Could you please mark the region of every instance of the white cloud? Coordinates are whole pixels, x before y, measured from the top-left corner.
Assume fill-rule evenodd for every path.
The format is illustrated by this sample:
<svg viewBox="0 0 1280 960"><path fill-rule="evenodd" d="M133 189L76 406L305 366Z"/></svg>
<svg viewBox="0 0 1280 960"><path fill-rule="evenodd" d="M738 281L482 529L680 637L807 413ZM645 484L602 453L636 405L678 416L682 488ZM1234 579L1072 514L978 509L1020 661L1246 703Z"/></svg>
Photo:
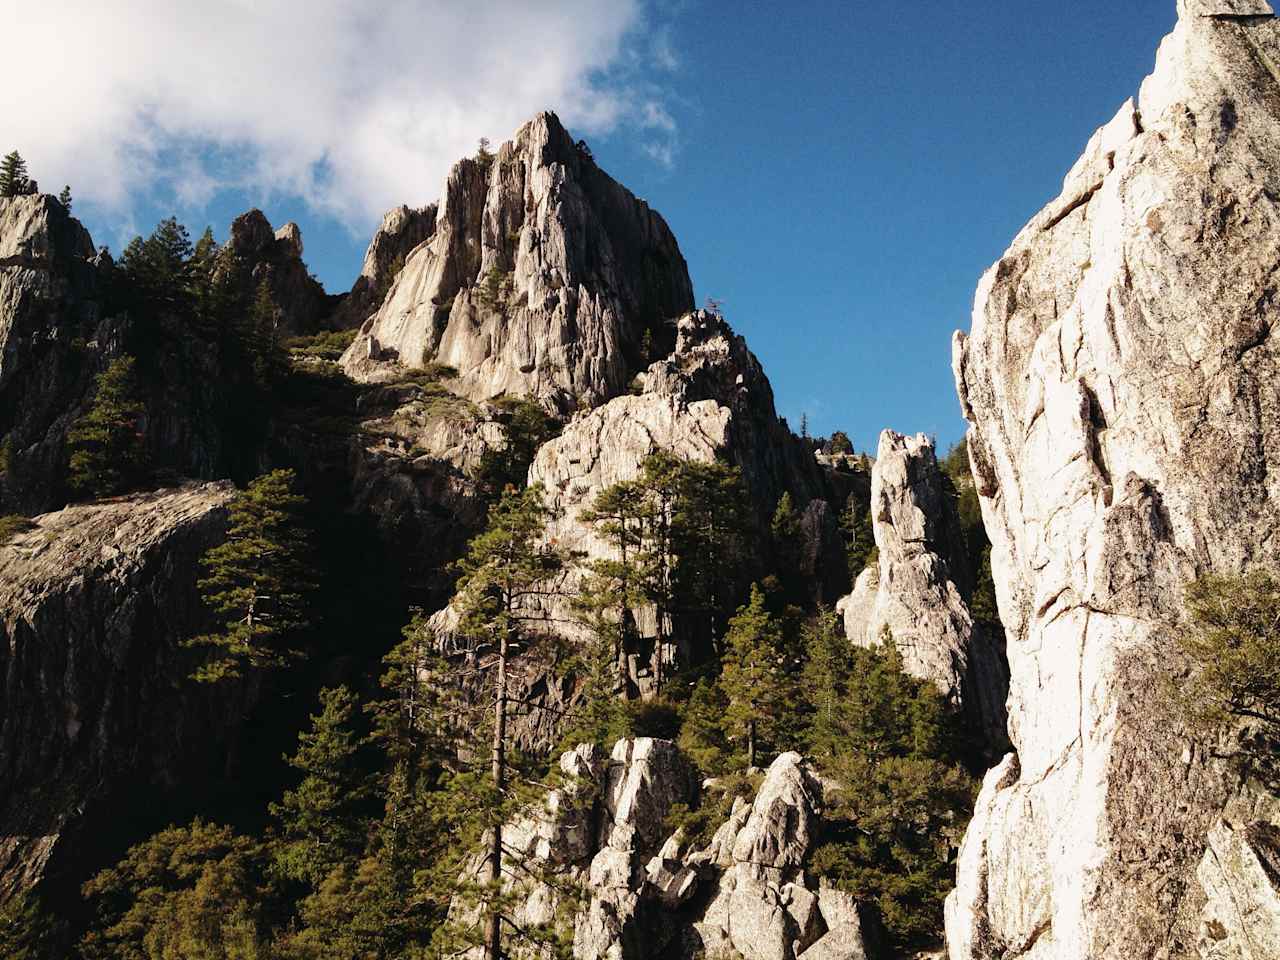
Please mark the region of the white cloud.
<svg viewBox="0 0 1280 960"><path fill-rule="evenodd" d="M186 204L201 204L223 187L295 194L360 231L396 203L435 200L450 163L473 150L480 135L500 143L537 110L554 108L576 136L599 136L624 126L646 131L665 147L653 155L670 164L676 125L636 68L633 47L655 28L639 0L133 0L0 0L0 21L6 24L5 82L0 85L0 151L18 147L46 191L70 182L77 199L126 216L138 193L169 195Z"/></svg>

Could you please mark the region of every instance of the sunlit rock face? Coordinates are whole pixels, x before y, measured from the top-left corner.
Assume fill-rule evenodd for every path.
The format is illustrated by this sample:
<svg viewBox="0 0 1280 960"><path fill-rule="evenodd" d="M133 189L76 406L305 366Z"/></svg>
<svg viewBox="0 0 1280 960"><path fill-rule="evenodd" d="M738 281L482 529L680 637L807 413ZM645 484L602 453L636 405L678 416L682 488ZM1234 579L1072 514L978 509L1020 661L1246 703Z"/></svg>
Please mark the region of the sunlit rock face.
<svg viewBox="0 0 1280 960"><path fill-rule="evenodd" d="M401 205L387 212L368 246L361 271L349 293L344 297L331 318L332 325L339 328L359 327L377 311L408 259L420 245L430 240L435 231L438 208L434 203L424 208L414 209Z"/></svg>
<svg viewBox="0 0 1280 960"><path fill-rule="evenodd" d="M947 931L951 960L995 956L1049 959L1273 956L1275 877L1259 882L1269 843L1267 803L1237 795L1231 776L1160 710L1159 680L1170 671L1184 582L1199 573L1275 564L1280 451L1279 349L1274 338L1280 239L1280 32L1265 2L1183 0L1177 29L1162 44L1153 76L1093 139L1067 177L1061 195L1030 223L979 285L971 333L955 337L954 362L974 473L993 550L993 571L1012 671L1008 727L1017 753L987 776L960 858L957 889L948 901ZM1225 916L1229 889L1248 891L1246 916Z"/></svg>
<svg viewBox="0 0 1280 960"><path fill-rule="evenodd" d="M958 586L973 580L956 510L946 490L932 439L922 434L910 438L886 429L881 436L871 482L871 517L878 555L877 563L859 575L852 593L837 604L850 642L874 648L889 638L901 654L905 671L934 685L957 711L963 712L986 743L1005 749L1005 698L1009 681L1003 655L1003 636L995 636L983 625L975 622Z"/></svg>
<svg viewBox="0 0 1280 960"><path fill-rule="evenodd" d="M812 882L803 865L820 832L823 787L810 765L795 753L780 754L769 767L752 802L739 797L709 841L692 846L678 833L669 834L665 822L675 804L697 804L701 791L693 768L671 742L647 738L619 740L608 757L596 746L583 745L561 756L559 767L565 779L541 804L504 829L503 841L510 863L503 886L513 902L515 922L525 929L541 923L565 923L563 894L540 880L549 866L570 885L581 885L583 900L572 917L574 960L685 960L736 955L747 960L864 960L876 956L877 930L866 908L849 895ZM535 947L512 941L507 948L520 960L542 956ZM471 876L482 876L483 857L467 865ZM466 955L481 960L481 949Z"/></svg>
<svg viewBox="0 0 1280 960"><path fill-rule="evenodd" d="M575 144L554 114L544 113L531 120L493 154L460 161L449 174L429 240L411 251L376 314L368 319L342 362L350 374L364 380L393 376L396 367L418 367L435 361L458 369L457 391L475 401L504 395L538 397L565 409L594 405L623 391L633 373L671 348L671 321L693 308L692 289L683 256L664 219L598 168L584 144Z"/></svg>

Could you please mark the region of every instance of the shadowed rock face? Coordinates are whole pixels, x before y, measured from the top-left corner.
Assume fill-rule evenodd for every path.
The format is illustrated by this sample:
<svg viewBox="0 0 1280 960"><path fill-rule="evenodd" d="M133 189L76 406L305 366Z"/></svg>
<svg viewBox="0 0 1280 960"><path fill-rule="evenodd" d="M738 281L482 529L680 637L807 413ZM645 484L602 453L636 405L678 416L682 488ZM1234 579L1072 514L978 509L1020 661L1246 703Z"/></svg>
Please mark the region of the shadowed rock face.
<svg viewBox="0 0 1280 960"><path fill-rule="evenodd" d="M276 309L278 330L284 335L313 334L329 308L329 300L319 282L312 278L302 258L303 246L300 228L291 221L275 232L263 212L254 209L236 218L231 225L229 238L225 248L227 270L231 270L245 304L251 302L259 284L265 281Z"/></svg>
<svg viewBox="0 0 1280 960"><path fill-rule="evenodd" d="M216 755L217 742L240 717L246 690L199 690L174 686L178 642L202 625L204 616L195 584L200 554L224 535L230 483L191 486L71 507L35 518L32 527L0 547L0 864L0 900L65 867L73 868L99 830L119 828L101 819L126 794L140 786L171 787L196 756L199 764Z"/></svg>
<svg viewBox="0 0 1280 960"><path fill-rule="evenodd" d="M1003 660L1003 637L989 635L986 627L975 622L957 585L972 580L956 510L946 493L932 440L922 434L910 438L887 430L882 433L872 475L872 518L879 563L860 574L852 594L838 604L850 642L863 646L878 646L887 629L903 658L905 671L936 686L957 710L963 710L974 730L999 753L1006 748L1004 703L1009 679Z"/></svg>
<svg viewBox="0 0 1280 960"><path fill-rule="evenodd" d="M46 510L57 492L42 480L53 472L61 455L61 439L75 414L74 403L90 385L96 368L84 358L95 350L108 354L118 348L119 333L115 324L103 319L100 303L104 275L111 269L109 257L97 258L88 232L50 195L32 195L0 199L0 434L22 458L25 473L38 480L19 496L12 482L5 493L10 509Z"/></svg>
<svg viewBox="0 0 1280 960"><path fill-rule="evenodd" d="M1248 864L1265 858L1265 845L1242 851L1262 830L1218 828L1218 817L1265 820L1264 807L1229 796L1232 779L1159 712L1157 681L1176 663L1171 644L1186 579L1204 571L1229 572L1278 561L1274 533L1280 496L1280 348L1274 338L1280 252L1280 30L1265 3L1187 0L1139 96L1098 132L1066 179L1062 195L1028 225L979 285L971 334L956 336L954 360L972 464L993 549L993 570L1012 669L1009 728L1017 753L987 778L961 855L957 890L948 901L947 930L952 960L994 956L1059 960L1200 956L1263 957L1274 938L1251 927L1267 910L1252 911L1248 922L1223 916L1224 888L1253 889L1253 903L1268 902ZM1212 869L1202 861L1220 847Z"/></svg>
<svg viewBox="0 0 1280 960"><path fill-rule="evenodd" d="M645 331L659 356L671 347L668 321L692 309L692 289L679 247L662 218L600 170L585 150L577 147L554 115L545 112L525 125L490 158L461 160L450 172L430 239L411 252L381 305L342 360L349 373L365 380L393 376L395 366L418 367L434 360L459 370L458 390L472 400L485 400L504 394L543 398L568 409L574 403L591 406L623 391L631 374L642 366L641 349Z"/></svg>

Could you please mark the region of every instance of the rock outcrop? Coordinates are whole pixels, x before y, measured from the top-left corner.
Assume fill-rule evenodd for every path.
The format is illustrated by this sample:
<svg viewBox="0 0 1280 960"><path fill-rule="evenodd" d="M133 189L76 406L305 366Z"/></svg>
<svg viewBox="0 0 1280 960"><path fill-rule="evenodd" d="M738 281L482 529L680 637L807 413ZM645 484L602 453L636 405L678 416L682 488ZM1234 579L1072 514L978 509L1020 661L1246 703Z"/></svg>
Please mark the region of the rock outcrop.
<svg viewBox="0 0 1280 960"><path fill-rule="evenodd" d="M410 253L376 314L365 323L342 363L359 380L395 377L395 366L414 368L436 361L459 370L458 392L475 401L507 395L543 398L563 410L592 406L623 391L633 373L648 361L644 349L663 356L671 345L670 320L692 309L692 287L676 241L660 216L601 171L583 145L574 143L553 113L543 113L525 125L495 153L459 162L449 175L430 239Z"/></svg>
<svg viewBox="0 0 1280 960"><path fill-rule="evenodd" d="M223 735L238 722L248 689L210 691L175 686L182 659L176 643L205 624L196 584L199 555L224 535L232 486L224 483L192 486L71 507L39 517L0 548L0 816L0 900L64 870L74 874L83 856L122 826L105 820L138 790L171 787L191 765L207 765Z"/></svg>
<svg viewBox="0 0 1280 960"><path fill-rule="evenodd" d="M647 456L662 450L693 461L710 462L720 458L741 469L755 522L764 528L785 491L805 509L801 526L807 543L801 560L814 565L803 573L814 579L834 576L820 565L834 554L840 559L827 602L832 603L848 585L838 528L824 498L842 499L847 494L836 489L843 476L820 468L803 444L777 416L768 379L744 342L718 314L698 310L679 319L674 352L637 377L635 394L624 395L572 420L558 437L540 448L529 471L529 481L545 486L547 503L557 515L544 535L565 549L591 559L611 556L611 550L580 517L600 491L615 483L637 479ZM566 602L550 605L545 614L557 633L574 640L585 636ZM653 676L648 657L630 650L631 680L639 693L651 692ZM652 644L658 630L651 610L637 617L642 642ZM689 649L664 650L665 663L688 663ZM574 570L562 588L571 596L580 574ZM741 572L744 579L759 574L748 561ZM682 630L678 622L671 632L678 646Z"/></svg>
<svg viewBox="0 0 1280 960"><path fill-rule="evenodd" d="M1055 200L1027 226L979 285L971 334L956 336L954 362L973 471L992 548L992 566L1012 671L1008 726L1016 751L984 782L946 913L950 958L1023 957L1045 960L1274 956L1276 872L1269 870L1273 816L1219 823L1239 783L1158 709L1158 684L1178 663L1174 645L1183 585L1200 572L1229 573L1279 560L1273 534L1280 514L1280 348L1274 336L1280 242L1280 32L1267 3L1182 0L1179 18L1139 96L1094 136Z"/></svg>
<svg viewBox="0 0 1280 960"><path fill-rule="evenodd" d="M401 204L387 213L367 248L361 271L351 290L342 301L331 318L331 325L338 328L359 327L377 311L408 259L418 247L434 235L437 215L437 204L433 204L421 209L413 209Z"/></svg>
<svg viewBox="0 0 1280 960"><path fill-rule="evenodd" d="M100 303L103 280L112 267L108 256L97 257L90 235L55 198L44 194L0 198L0 430L14 475L2 477L6 508L36 511L50 507L57 493L45 479L53 472L61 455L61 440L75 412L74 402L92 383L93 365L85 359L91 351L108 353L118 347L117 327L103 318Z"/></svg>
<svg viewBox="0 0 1280 960"><path fill-rule="evenodd" d="M688 960L736 953L749 960L864 960L876 942L874 927L853 897L807 882L803 865L821 823L822 785L798 754L783 754L768 768L753 803L737 798L728 817L706 844L690 850L679 834L667 836L663 823L675 803L697 804L700 790L692 769L669 741L643 739L618 741L608 761L595 747L583 746L563 755L559 764L567 785L552 792L539 811L504 830L504 843L528 869L512 869L512 878L539 876L538 867L550 865L584 887L587 900L573 921L575 960ZM538 881L513 879L507 885L520 902L516 922L524 926L557 921L558 896Z"/></svg>
<svg viewBox="0 0 1280 960"><path fill-rule="evenodd" d="M317 331L321 320L331 309L330 299L318 281L313 278L302 259L303 247L301 232L296 223L287 223L276 232L261 210L253 209L235 219L231 224L229 238L223 250L226 269L230 270L243 301L249 304L261 283L266 282L276 313L277 329L284 335L309 334Z"/></svg>
<svg viewBox="0 0 1280 960"><path fill-rule="evenodd" d="M1009 677L1003 661L1003 637L994 636L982 625L975 622L963 598L960 585L973 579L955 507L948 497L932 440L923 434L910 438L886 429L881 435L871 483L871 516L879 560L858 576L853 593L838 603L850 641L860 646L878 646L887 630L901 654L906 672L933 683L956 709L965 711L972 725L991 744L1006 745L1004 704Z"/></svg>

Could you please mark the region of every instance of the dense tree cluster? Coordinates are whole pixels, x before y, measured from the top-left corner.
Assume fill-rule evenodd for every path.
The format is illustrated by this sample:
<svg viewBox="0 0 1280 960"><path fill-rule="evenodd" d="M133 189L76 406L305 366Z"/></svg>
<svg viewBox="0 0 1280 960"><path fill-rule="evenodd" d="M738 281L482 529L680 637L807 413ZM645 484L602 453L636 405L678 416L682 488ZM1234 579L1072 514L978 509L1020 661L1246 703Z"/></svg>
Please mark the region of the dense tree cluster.
<svg viewBox="0 0 1280 960"><path fill-rule="evenodd" d="M264 685L282 713L297 707L285 773L252 794L256 808L223 824L188 818L145 839L82 887L91 917L76 949L81 957L426 958L475 949L496 960L520 940L564 956L566 924L533 929L516 925L506 878L537 875L571 912L582 892L544 864L524 862L510 850L503 826L552 784L548 755L528 756L514 746L511 717L545 711L567 745L642 734L669 737L718 785L699 809L676 812L687 838L716 826L735 796L751 794L762 767L783 750L803 750L836 785L809 870L877 905L896 944L919 947L937 931L950 856L972 796L937 693L903 674L891 637L877 650L851 650L831 613L816 608L803 574L803 505L786 492L763 522L738 468L657 452L631 478L600 491L580 517L607 551L591 558L570 555L544 533L554 517L543 488L527 485L530 463L560 424L536 402L512 399L499 414L505 442L486 452L474 477L489 505L488 520L457 565L456 621L438 633L416 609L377 677L378 635L322 582L338 582L334 554L354 568L362 563L313 465L281 456L272 437L305 426L311 452L329 421L341 456L354 422L321 405L347 410L344 382L315 372L350 340L329 332L293 346L308 361L293 363L277 332L278 314L265 278L246 292L209 230L194 243L173 218L127 246L109 284L109 308L130 318L115 353L100 365L67 438L68 483L79 495L103 497L190 471L156 440L156 424L182 422L195 431L212 475L231 475L243 486L230 505L226 540L204 554L199 583L209 622L188 640L182 682ZM7 956L42 955L51 925L37 897L0 908L0 951ZM524 700L512 673L532 661L569 677L578 695L564 711ZM875 560L867 503L854 496L842 517L852 574ZM20 473L21 450L10 435L0 448L5 487ZM583 642L566 643L552 616L569 619ZM965 485L956 483L961 515L972 521Z"/></svg>

